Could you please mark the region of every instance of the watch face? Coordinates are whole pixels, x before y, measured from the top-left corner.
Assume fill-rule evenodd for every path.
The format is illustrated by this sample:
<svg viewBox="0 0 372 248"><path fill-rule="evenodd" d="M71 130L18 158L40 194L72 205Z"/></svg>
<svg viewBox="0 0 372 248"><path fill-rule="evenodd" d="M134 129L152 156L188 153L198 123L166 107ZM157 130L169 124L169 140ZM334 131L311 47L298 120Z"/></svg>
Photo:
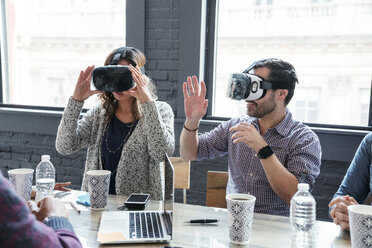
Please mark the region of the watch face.
<svg viewBox="0 0 372 248"><path fill-rule="evenodd" d="M266 146L260 150L259 151L257 154L260 159L265 159L269 157L274 153L271 147L270 146Z"/></svg>

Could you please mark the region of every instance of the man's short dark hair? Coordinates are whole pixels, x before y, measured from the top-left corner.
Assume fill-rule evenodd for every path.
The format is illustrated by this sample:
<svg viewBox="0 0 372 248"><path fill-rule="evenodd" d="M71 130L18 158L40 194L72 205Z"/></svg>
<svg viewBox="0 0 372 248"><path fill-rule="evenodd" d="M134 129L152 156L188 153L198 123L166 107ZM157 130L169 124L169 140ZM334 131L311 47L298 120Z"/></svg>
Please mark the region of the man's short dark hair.
<svg viewBox="0 0 372 248"><path fill-rule="evenodd" d="M267 80L272 82L275 83L275 81L282 81L289 82L294 84L298 83L298 78L295 69L291 64L280 59L274 58L268 58L270 59L265 59L255 62L256 63L252 69L263 67L266 67L270 69L270 72L269 77ZM285 105L288 105L294 94L294 89L288 89L288 94L285 99Z"/></svg>

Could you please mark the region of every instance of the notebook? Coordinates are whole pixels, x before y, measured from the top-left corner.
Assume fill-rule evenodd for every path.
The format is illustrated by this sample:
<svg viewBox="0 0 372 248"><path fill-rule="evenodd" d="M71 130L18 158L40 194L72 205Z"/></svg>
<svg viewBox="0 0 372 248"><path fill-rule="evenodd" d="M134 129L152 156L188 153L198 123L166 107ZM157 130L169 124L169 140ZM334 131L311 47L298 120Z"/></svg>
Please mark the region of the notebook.
<svg viewBox="0 0 372 248"><path fill-rule="evenodd" d="M174 188L174 169L169 157L165 153L164 160L164 181L165 195L162 210L154 211L107 211L102 213L102 215L99 230L97 235L97 239L100 244L116 244L131 243L164 242L172 240L173 218Z"/></svg>

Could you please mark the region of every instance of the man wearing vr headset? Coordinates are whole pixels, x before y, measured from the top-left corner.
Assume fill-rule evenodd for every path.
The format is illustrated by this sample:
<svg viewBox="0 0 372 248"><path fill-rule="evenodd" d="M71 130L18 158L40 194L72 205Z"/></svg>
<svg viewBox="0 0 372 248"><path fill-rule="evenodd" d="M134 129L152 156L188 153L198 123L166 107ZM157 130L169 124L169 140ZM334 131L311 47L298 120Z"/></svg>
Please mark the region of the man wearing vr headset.
<svg viewBox="0 0 372 248"><path fill-rule="evenodd" d="M205 115L209 100L205 99L206 91L205 83L201 82L199 86L196 76L188 77L183 86L185 111L186 117L180 140L180 154L184 159L195 160L213 159L228 154L228 166L229 178L227 186L227 194L234 193L246 193L254 195L256 199L255 212L288 216L290 200L296 191L299 181L307 183L312 187L316 177L318 176L321 162L321 149L318 137L306 125L294 120L287 106L294 94L294 88L297 81L297 76L292 65L279 59L266 59L255 62L241 75L233 75L229 96L234 99L246 99L247 107L247 116L238 117L222 123L212 131L198 136L197 132L201 118ZM258 89L262 92L256 94Z"/></svg>

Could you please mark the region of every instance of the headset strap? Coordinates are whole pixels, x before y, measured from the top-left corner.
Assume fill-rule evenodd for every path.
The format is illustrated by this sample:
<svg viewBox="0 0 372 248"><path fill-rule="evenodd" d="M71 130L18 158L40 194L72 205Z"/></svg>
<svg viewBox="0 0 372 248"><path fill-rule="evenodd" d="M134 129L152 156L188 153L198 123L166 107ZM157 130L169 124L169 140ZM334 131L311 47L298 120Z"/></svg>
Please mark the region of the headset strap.
<svg viewBox="0 0 372 248"><path fill-rule="evenodd" d="M122 55L121 53L118 53L114 55L110 64L111 65L118 65L118 64L120 60Z"/></svg>
<svg viewBox="0 0 372 248"><path fill-rule="evenodd" d="M295 83L286 82L282 81L277 81L273 82L267 81L261 81L261 88L264 89L295 89Z"/></svg>
<svg viewBox="0 0 372 248"><path fill-rule="evenodd" d="M122 57L125 57L126 54L125 54L127 50L125 49L126 50L121 51L121 53L119 52L114 55L110 64L111 65L118 65L119 62ZM142 74L145 74L145 70L144 67L141 67L140 70Z"/></svg>

